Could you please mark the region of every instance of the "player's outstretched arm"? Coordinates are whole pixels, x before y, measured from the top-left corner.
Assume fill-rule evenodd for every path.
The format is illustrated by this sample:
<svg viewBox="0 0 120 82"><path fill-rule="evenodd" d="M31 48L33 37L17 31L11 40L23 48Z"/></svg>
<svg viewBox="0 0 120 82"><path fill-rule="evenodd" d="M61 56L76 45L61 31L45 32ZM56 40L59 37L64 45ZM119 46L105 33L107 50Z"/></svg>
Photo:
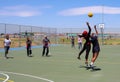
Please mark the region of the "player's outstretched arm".
<svg viewBox="0 0 120 82"><path fill-rule="evenodd" d="M98 32L95 24L94 28L97 35L98 35Z"/></svg>
<svg viewBox="0 0 120 82"><path fill-rule="evenodd" d="M87 25L89 30L88 34L92 33L91 32L91 28L88 22L86 22Z"/></svg>

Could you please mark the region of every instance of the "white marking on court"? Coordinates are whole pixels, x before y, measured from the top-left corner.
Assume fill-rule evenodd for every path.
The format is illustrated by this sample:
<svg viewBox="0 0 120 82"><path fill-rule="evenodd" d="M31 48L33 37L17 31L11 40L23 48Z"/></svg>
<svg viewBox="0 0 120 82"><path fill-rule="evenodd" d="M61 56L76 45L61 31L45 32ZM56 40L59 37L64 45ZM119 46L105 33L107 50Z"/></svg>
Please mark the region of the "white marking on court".
<svg viewBox="0 0 120 82"><path fill-rule="evenodd" d="M9 80L9 76L7 74L1 73L0 74L6 76L6 79L2 82L7 82Z"/></svg>
<svg viewBox="0 0 120 82"><path fill-rule="evenodd" d="M42 78L40 77L27 74L18 73L12 72L0 71L1 72L3 73L7 73L17 75L23 76L30 77L37 79L43 80L49 82L54 82L54 81L44 78ZM6 82L5 80L4 82ZM8 77L8 79L9 79L9 78Z"/></svg>

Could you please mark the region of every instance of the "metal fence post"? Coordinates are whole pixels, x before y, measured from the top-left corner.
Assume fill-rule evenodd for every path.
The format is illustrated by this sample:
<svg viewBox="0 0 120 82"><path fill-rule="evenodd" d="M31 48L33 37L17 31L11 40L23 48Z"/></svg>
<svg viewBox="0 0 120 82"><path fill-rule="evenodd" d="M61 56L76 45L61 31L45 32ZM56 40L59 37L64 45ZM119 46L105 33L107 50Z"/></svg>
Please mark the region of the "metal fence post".
<svg viewBox="0 0 120 82"><path fill-rule="evenodd" d="M19 25L19 47L21 47L21 25Z"/></svg>
<svg viewBox="0 0 120 82"><path fill-rule="evenodd" d="M5 35L6 33L6 23L5 25Z"/></svg>

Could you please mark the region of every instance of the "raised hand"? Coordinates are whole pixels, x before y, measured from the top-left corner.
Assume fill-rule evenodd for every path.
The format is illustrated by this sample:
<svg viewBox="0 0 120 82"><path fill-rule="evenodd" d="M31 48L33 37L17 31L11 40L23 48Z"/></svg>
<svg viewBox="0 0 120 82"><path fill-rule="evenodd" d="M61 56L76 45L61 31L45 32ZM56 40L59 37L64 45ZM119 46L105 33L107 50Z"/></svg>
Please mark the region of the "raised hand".
<svg viewBox="0 0 120 82"><path fill-rule="evenodd" d="M89 22L86 22L87 25L89 25Z"/></svg>

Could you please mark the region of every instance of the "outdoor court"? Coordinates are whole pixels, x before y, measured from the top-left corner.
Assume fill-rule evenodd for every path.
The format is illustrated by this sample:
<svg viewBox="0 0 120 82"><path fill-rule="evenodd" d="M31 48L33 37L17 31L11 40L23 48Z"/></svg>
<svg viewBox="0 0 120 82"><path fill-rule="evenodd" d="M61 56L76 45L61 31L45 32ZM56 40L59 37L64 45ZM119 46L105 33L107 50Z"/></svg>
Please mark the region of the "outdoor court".
<svg viewBox="0 0 120 82"><path fill-rule="evenodd" d="M76 48L71 48L71 45L68 45L64 44L66 45L61 45L51 46L50 49L50 57L42 57L42 48L40 47L34 47L33 50L33 57L27 57L25 47L18 49L20 48L15 49L11 49L9 53L9 59L5 59L4 57L4 53L1 49L0 56L0 82L120 82L120 45L101 45L101 51L98 58L95 63L96 68L98 68L101 70L95 70L87 69L83 66L85 66L84 61L84 53L82 54L81 59L82 60L78 60L77 58L79 51L76 45ZM92 52L90 52L89 61L91 60Z"/></svg>

